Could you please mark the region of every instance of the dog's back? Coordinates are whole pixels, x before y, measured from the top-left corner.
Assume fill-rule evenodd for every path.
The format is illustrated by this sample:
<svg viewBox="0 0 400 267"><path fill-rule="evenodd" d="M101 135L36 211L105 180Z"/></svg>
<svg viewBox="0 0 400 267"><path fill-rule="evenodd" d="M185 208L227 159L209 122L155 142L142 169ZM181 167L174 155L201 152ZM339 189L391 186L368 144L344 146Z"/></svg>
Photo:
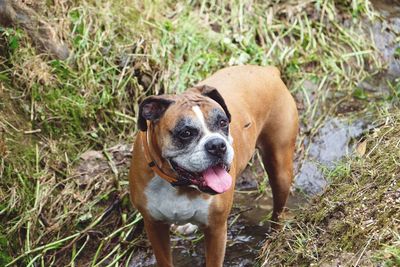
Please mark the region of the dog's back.
<svg viewBox="0 0 400 267"><path fill-rule="evenodd" d="M208 85L217 88L220 93L223 97L232 115L232 123L231 125L236 151L242 151L236 158L238 168L237 173L240 173L245 167L254 152L255 148L260 146L259 139L263 139L263 136L273 134L273 132L278 132L280 136L273 137L273 141L279 139L293 143L297 130L297 112L296 105L289 91L281 79L280 72L276 67L270 66L265 67L250 65L236 66L222 69L200 83L200 85ZM282 130L283 126L288 129Z"/></svg>

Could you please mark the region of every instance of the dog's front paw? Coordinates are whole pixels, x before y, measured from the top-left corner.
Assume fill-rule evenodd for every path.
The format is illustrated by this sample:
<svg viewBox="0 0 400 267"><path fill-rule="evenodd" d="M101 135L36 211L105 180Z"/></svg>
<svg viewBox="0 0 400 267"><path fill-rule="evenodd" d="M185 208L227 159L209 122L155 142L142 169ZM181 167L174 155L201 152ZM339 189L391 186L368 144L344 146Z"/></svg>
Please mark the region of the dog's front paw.
<svg viewBox="0 0 400 267"><path fill-rule="evenodd" d="M173 224L171 227L172 230L176 233L182 235L190 235L196 232L198 228L198 226L190 223L186 223L188 224L181 225L177 225Z"/></svg>

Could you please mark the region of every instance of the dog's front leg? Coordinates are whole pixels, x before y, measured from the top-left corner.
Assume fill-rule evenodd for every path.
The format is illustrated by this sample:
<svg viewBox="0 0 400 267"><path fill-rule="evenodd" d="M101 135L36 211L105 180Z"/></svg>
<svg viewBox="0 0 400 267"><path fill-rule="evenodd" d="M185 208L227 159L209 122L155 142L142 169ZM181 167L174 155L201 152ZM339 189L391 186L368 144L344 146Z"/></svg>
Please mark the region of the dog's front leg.
<svg viewBox="0 0 400 267"><path fill-rule="evenodd" d="M224 223L212 225L214 226L209 226L204 229L205 240L206 252L206 267L222 267L224 259L225 253L225 249L227 237L227 222L225 221Z"/></svg>
<svg viewBox="0 0 400 267"><path fill-rule="evenodd" d="M146 232L151 244L154 253L157 261L157 266L162 267L173 267L170 245L170 225L160 222L155 221L148 219L144 219L144 223Z"/></svg>

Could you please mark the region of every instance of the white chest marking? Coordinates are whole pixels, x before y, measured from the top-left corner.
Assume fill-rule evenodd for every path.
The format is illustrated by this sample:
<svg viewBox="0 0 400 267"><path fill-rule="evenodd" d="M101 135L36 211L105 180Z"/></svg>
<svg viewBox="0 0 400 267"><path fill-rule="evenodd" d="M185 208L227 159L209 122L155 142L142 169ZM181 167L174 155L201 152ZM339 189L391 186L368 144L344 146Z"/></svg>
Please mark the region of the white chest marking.
<svg viewBox="0 0 400 267"><path fill-rule="evenodd" d="M150 214L154 219L180 225L182 224L191 223L199 225L208 225L208 217L209 207L211 203L211 198L205 199L201 197L189 198L185 195L178 194L178 191L167 182L158 176L154 176L146 188L145 193L147 200L147 208Z"/></svg>

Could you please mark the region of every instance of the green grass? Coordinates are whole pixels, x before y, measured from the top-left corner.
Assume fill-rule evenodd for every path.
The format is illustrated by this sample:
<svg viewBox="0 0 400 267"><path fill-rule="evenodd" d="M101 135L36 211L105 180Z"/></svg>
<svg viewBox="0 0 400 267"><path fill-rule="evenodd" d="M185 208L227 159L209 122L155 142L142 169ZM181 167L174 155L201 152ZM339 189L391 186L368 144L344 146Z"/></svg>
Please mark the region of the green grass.
<svg viewBox="0 0 400 267"><path fill-rule="evenodd" d="M130 207L127 194L128 186L126 177L129 161L125 157L121 164L111 148L118 144L132 143L136 129L137 103L149 94L180 92L222 67L240 64L276 65L280 68L284 79L292 92L301 102L301 121L312 136L323 122L325 117L335 111L336 104L365 97L355 89L359 81L369 77L382 67L374 47L360 32L363 19L376 19L369 3L359 0L336 2L329 0L319 0L287 4L277 0L267 3L256 1L108 1L78 1L66 0L63 4L41 1L39 13L51 21L70 48L71 56L65 61L56 60L37 52L27 34L20 28L0 28L0 34L7 47L0 56L0 251L0 265L13 259L11 265L73 266L127 264L141 243L140 215ZM100 151L104 158L90 163L108 167L94 169L87 181L79 170L86 163L79 157L88 150ZM311 81L317 88L312 92L304 86L304 81ZM398 99L398 84L394 84L392 102ZM353 22L346 28L340 21L347 18ZM304 241L300 238L298 245L300 250ZM299 142L299 149L303 141L303 134Z"/></svg>

